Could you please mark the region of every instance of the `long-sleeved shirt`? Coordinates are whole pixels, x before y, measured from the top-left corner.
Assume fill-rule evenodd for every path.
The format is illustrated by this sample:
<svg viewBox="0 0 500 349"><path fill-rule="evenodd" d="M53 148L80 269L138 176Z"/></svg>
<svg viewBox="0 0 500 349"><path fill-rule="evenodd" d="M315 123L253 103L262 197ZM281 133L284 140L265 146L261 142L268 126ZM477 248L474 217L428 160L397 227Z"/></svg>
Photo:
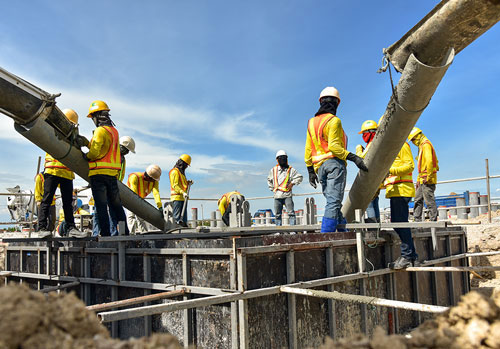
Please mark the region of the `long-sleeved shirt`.
<svg viewBox="0 0 500 349"><path fill-rule="evenodd" d="M87 153L87 157L89 161L94 161L103 158L107 153L111 145L112 141L112 137L104 127L100 126L95 129L95 130L89 146L89 152ZM93 175L100 174L118 177L119 174L119 170L102 168L104 169L92 169L91 171Z"/></svg>
<svg viewBox="0 0 500 349"><path fill-rule="evenodd" d="M162 208L162 204L159 191L159 182L155 180L151 191L149 188L151 182L140 179L136 173L133 173L129 175L127 184L131 190L135 193L139 195L143 198L146 197L152 190L156 204L158 208ZM143 189L145 191L141 194L146 194L143 196L141 195L139 190L140 180L144 181L143 182Z"/></svg>
<svg viewBox="0 0 500 349"><path fill-rule="evenodd" d="M269 189L274 192L274 198L278 199L283 198L292 197L292 190L286 192L279 190L274 191L275 186L274 171L274 166L270 171L267 180ZM290 166L290 172L289 183L292 183L293 185L297 185L301 183L304 177L299 173L294 168ZM277 165L278 171L277 177L278 181L277 185L281 185L287 176L288 168L284 169Z"/></svg>
<svg viewBox="0 0 500 349"><path fill-rule="evenodd" d="M431 142L423 135L415 141L419 148L419 153L417 158L418 164L418 173L417 182L421 184L423 183L425 178L427 184L437 184L437 172L439 169L438 161L435 152L435 150Z"/></svg>
<svg viewBox="0 0 500 349"><path fill-rule="evenodd" d="M170 201L185 201L183 194L187 192L188 185L187 184L187 180L184 174L181 173L179 169L174 168L170 171L169 176L171 188L171 192Z"/></svg>
<svg viewBox="0 0 500 349"><path fill-rule="evenodd" d="M39 173L35 178L35 194L34 192L36 202L39 203L42 201L44 192L44 177L43 173ZM56 203L55 195L51 204L51 205L55 205Z"/></svg>
<svg viewBox="0 0 500 349"><path fill-rule="evenodd" d="M415 188L412 179L412 173L414 169L414 164L410 146L405 142L389 170L390 175L385 179L386 194L386 198L395 197L415 197Z"/></svg>
<svg viewBox="0 0 500 349"><path fill-rule="evenodd" d="M337 117L334 117L327 123L323 129L323 133L322 135L323 139L328 140L328 148L332 153L336 157L344 161L350 152L345 149L346 145L344 142L344 132L342 128L341 120ZM305 154L304 159L307 167L311 166L313 165L312 156L312 140L310 134L308 130L306 137ZM326 159L314 164L314 168L316 172L318 171L320 166Z"/></svg>

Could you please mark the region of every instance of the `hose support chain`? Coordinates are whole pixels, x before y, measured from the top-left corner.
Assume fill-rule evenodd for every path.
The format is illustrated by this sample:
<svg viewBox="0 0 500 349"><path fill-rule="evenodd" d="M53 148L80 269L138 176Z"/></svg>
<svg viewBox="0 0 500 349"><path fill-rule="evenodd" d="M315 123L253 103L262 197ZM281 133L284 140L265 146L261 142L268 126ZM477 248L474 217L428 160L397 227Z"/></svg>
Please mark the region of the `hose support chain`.
<svg viewBox="0 0 500 349"><path fill-rule="evenodd" d="M430 99L424 107L418 110L414 110L414 111L406 109L403 105L401 105L398 99L397 95L397 91L394 85L392 76L390 56L385 47L383 50L382 66L377 70L377 73L382 73L388 70L389 74L392 92L392 98L394 102L399 108L405 112L410 113L420 113L426 109L430 102Z"/></svg>

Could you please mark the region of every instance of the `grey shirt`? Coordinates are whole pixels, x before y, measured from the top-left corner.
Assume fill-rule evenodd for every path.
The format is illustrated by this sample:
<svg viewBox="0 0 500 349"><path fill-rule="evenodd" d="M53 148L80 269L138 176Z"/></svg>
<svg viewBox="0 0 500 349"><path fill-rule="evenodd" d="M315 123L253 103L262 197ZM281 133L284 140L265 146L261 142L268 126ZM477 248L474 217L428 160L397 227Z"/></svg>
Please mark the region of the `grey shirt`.
<svg viewBox="0 0 500 349"><path fill-rule="evenodd" d="M301 183L303 179L303 176L290 166L290 175L289 182L297 185ZM285 180L287 173L288 169L283 169L279 166L277 166L278 172L277 177L278 181L277 185L281 184ZM292 197L292 190L288 191L289 192L284 192L280 190L276 190L274 193L274 198L277 199ZM274 181L274 169L276 166L270 170L267 180L268 180L268 186L271 191L274 191L275 184Z"/></svg>

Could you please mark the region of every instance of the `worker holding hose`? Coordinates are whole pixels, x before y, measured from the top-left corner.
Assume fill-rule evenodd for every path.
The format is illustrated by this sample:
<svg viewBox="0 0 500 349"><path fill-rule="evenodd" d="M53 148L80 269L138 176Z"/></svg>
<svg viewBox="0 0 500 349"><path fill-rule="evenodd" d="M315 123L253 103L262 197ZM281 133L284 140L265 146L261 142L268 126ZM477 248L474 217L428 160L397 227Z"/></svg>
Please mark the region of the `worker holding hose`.
<svg viewBox="0 0 500 349"><path fill-rule="evenodd" d="M362 158L346 150L347 146L347 137L343 129L340 118L335 115L340 101L339 91L334 87L327 87L321 91L319 99L320 107L313 118L309 119L305 149L305 161L309 174L309 182L315 189L319 180L322 187L322 192L326 199L326 204L321 229L322 233L337 231L337 225L347 223L341 211L346 179L346 160L353 161L360 170L369 171Z"/></svg>
<svg viewBox="0 0 500 349"><path fill-rule="evenodd" d="M191 157L187 154L183 154L177 161L173 169L169 172L169 176L171 189L171 199L173 207L173 216L176 223L181 226L187 227L187 203L189 186L193 184L193 181L186 179L185 171L191 163Z"/></svg>

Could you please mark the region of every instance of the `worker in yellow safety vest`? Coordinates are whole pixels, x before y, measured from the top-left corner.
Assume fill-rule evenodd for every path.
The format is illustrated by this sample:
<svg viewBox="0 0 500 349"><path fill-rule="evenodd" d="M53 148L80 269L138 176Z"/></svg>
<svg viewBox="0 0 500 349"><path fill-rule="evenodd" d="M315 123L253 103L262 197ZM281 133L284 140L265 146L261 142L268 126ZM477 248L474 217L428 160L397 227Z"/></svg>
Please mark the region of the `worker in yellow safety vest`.
<svg viewBox="0 0 500 349"><path fill-rule="evenodd" d="M296 221L293 198L292 189L293 186L298 185L302 182L303 176L295 169L289 166L287 153L283 150L279 150L276 154L277 165L272 168L269 173L267 179L269 189L274 192L275 225L282 226L282 216L283 206L285 206L289 216L289 225L295 225Z"/></svg>
<svg viewBox="0 0 500 349"><path fill-rule="evenodd" d="M44 188L44 182L45 180L43 171L35 176L35 191L34 189L35 200L37 207L37 216L41 215L40 214L40 208L41 202L43 198ZM55 227L56 215L56 199L54 195L49 211L48 228L49 231L53 231Z"/></svg>
<svg viewBox="0 0 500 349"><path fill-rule="evenodd" d="M87 160L89 165L89 179L93 197L95 202L96 216L99 226L101 236L110 236L110 225L108 211L108 205L110 209L110 214L116 215L116 221L126 223L126 216L121 201L118 186L118 178L121 168L121 157L119 145L119 134L112 121L109 113L110 109L105 102L98 100L91 103L89 110L88 118L91 118L96 127L89 145L89 152L83 155L85 160Z"/></svg>
<svg viewBox="0 0 500 349"><path fill-rule="evenodd" d="M434 192L435 192L437 180L437 172L439 169L438 161L434 147L427 137L423 134L421 129L414 126L407 139L419 148L417 165L418 173L414 206L414 221L423 221L423 213L424 201L429 211L429 217L431 221L437 221L438 213Z"/></svg>
<svg viewBox="0 0 500 349"><path fill-rule="evenodd" d="M326 199L326 204L321 229L323 233L337 231L337 225L347 223L341 212L342 202L346 181L346 160L353 161L360 170L368 171L363 159L347 150L347 137L343 129L340 118L335 115L340 101L339 91L333 87L327 87L321 91L319 99L320 107L313 118L309 119L305 147L305 161L309 174L309 182L316 189L318 180L321 184L323 194Z"/></svg>
<svg viewBox="0 0 500 349"><path fill-rule="evenodd" d="M183 153L177 161L174 167L169 173L171 192L170 198L172 202L173 213L173 217L176 223L176 224L187 227L187 207L184 208L186 201L188 198L188 186L194 182L186 179L185 171L191 163L191 156ZM182 215L183 207L185 212Z"/></svg>
<svg viewBox="0 0 500 349"><path fill-rule="evenodd" d="M231 211L231 200L234 195L238 201L242 202L246 199L245 198L240 192L236 191L232 191L225 194L219 199L217 203L219 211L220 211L222 218L223 223L227 226L230 226L230 222L229 218Z"/></svg>
<svg viewBox="0 0 500 349"><path fill-rule="evenodd" d="M59 218L58 225L56 230L60 237L64 237L68 234L67 229L67 224L65 220L64 210L61 209L59 212ZM83 218L82 215L90 215L90 213L82 208L83 203L81 199L75 199L77 200L73 200L73 214L79 216L80 220L80 223ZM76 198L76 192L73 197Z"/></svg>
<svg viewBox="0 0 500 349"><path fill-rule="evenodd" d="M159 191L159 183L161 175L161 169L158 165L152 164L146 168L145 172L135 172L130 174L128 178L127 185L132 191L144 199L152 192L157 206L163 216L163 209ZM127 211L127 221L132 234L147 232L147 226L145 221L130 211Z"/></svg>
<svg viewBox="0 0 500 349"><path fill-rule="evenodd" d="M386 198L390 199L391 222L408 222L409 212L409 203L415 194L415 190L412 177L412 173L414 169L414 162L409 144L405 142L403 146L390 168L389 173L384 182L386 190ZM418 264L418 256L416 252L410 228L396 228L394 229L401 239L401 256L394 262L389 265L392 269L401 269Z"/></svg>
<svg viewBox="0 0 500 349"><path fill-rule="evenodd" d="M55 192L58 186L60 189L63 209L65 213L69 236L79 238L85 237L86 233L80 231L75 228L72 205L73 181L75 177L73 172L61 162L46 152L44 168L44 184L43 197L40 206L40 213L38 217L39 237L50 237L53 233L49 227L48 218L50 207L52 204ZM73 109L64 109L62 112L70 122L76 125L78 124L78 115Z"/></svg>
<svg viewBox="0 0 500 349"><path fill-rule="evenodd" d="M369 148L374 138L378 127L377 123L373 120L367 120L362 123L361 130L358 134L362 134L362 137L366 144L366 148L359 144L356 147L356 155L364 159ZM368 206L366 210L367 218L364 222L371 223L376 223L380 222L379 198L379 194L380 190L378 190L375 196Z"/></svg>

